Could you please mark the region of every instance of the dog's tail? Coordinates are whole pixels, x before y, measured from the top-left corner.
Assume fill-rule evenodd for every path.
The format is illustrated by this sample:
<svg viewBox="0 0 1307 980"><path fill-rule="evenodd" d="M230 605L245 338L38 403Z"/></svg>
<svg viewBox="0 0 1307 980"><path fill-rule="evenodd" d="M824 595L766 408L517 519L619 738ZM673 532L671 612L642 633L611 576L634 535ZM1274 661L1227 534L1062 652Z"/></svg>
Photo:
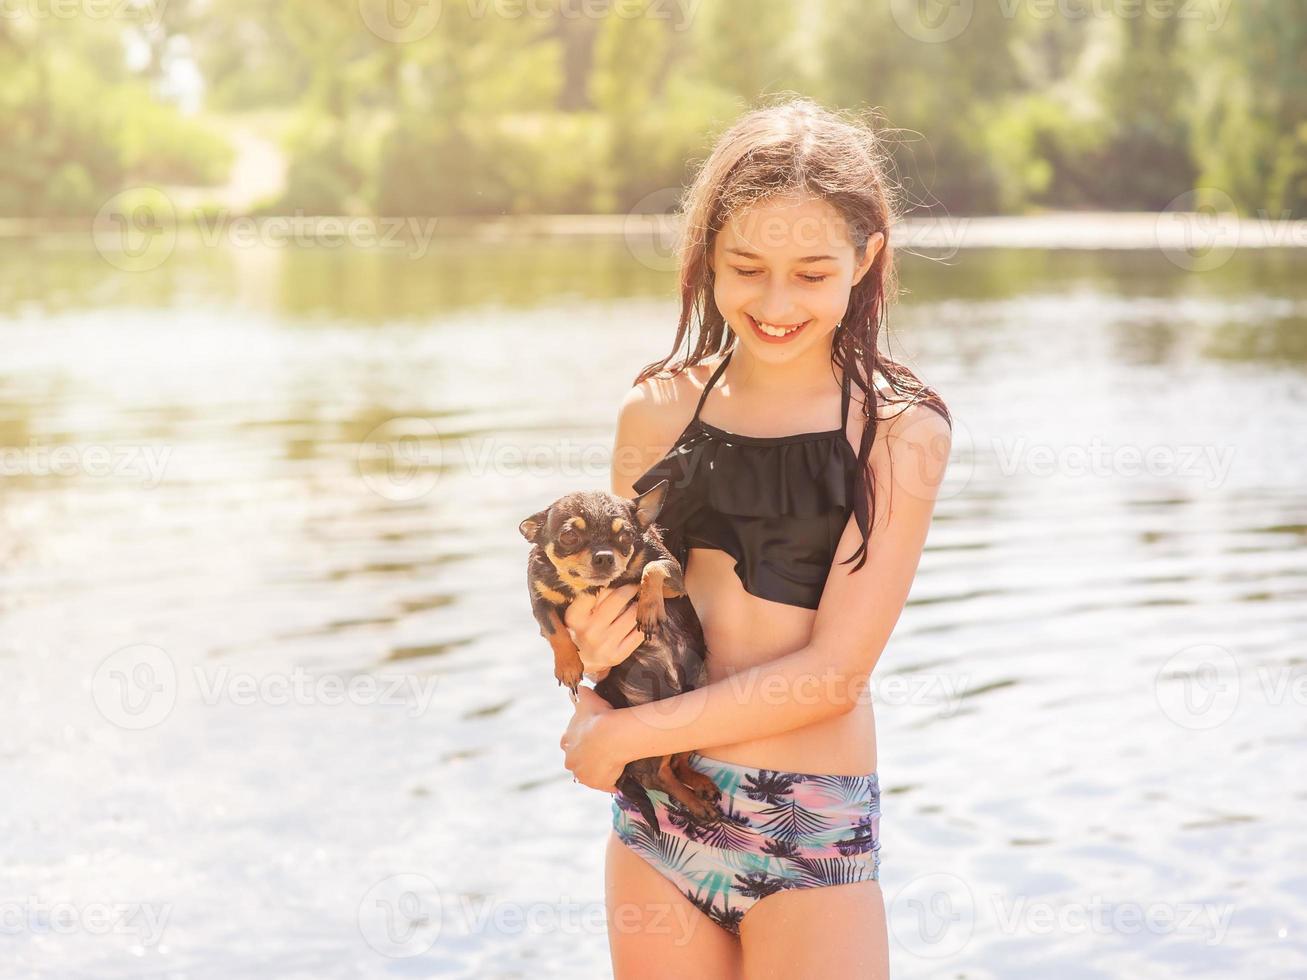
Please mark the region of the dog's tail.
<svg viewBox="0 0 1307 980"><path fill-rule="evenodd" d="M660 825L652 802L645 788L630 773L625 773L617 780L616 785L623 795L635 803L646 822L655 833L661 833Z"/></svg>

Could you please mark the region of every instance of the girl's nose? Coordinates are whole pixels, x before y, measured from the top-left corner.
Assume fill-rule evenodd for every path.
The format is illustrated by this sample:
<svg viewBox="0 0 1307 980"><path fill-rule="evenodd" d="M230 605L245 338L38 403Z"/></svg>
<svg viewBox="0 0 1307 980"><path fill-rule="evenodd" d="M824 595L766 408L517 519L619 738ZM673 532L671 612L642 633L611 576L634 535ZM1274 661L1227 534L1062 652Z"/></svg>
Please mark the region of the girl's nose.
<svg viewBox="0 0 1307 980"><path fill-rule="evenodd" d="M788 296L787 287L780 285L769 285L759 308L759 314L764 322L776 325L787 325L801 321L803 317L796 315L796 309Z"/></svg>

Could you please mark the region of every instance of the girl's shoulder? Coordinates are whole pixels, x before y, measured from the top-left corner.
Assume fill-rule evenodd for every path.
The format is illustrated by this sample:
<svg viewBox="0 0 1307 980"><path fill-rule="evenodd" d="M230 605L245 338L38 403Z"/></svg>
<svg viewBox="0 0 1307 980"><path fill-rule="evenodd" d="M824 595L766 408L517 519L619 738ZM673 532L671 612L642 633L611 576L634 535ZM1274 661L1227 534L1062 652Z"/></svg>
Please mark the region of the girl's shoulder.
<svg viewBox="0 0 1307 980"><path fill-rule="evenodd" d="M872 373L872 384L877 394L878 420L886 420L895 410L892 403L896 396L882 373L877 370ZM866 399L865 386L868 386L865 366L860 362L855 362L854 366L861 384L850 384L851 414L861 418Z"/></svg>
<svg viewBox="0 0 1307 980"><path fill-rule="evenodd" d="M633 482L668 452L688 427L705 384L721 359L716 357L674 373L663 372L645 379L631 388L623 400L618 414L613 463L613 491L629 497L634 495Z"/></svg>
<svg viewBox="0 0 1307 980"><path fill-rule="evenodd" d="M682 428L688 423L711 376L724 358L724 353L710 357L676 371L666 369L646 379L634 387L627 398L646 404L648 411L674 419L684 416L680 423Z"/></svg>
<svg viewBox="0 0 1307 980"><path fill-rule="evenodd" d="M723 355L717 355L675 372L665 369L633 386L624 398L619 416L619 427L624 423L649 441L671 443L688 426L711 374L721 362Z"/></svg>

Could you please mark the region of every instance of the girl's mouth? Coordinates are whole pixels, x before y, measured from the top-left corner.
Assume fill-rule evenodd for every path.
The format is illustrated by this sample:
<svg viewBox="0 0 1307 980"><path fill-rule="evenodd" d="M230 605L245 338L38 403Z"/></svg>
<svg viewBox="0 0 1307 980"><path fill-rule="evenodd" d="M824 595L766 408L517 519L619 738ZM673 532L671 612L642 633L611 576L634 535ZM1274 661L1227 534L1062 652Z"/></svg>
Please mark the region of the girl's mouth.
<svg viewBox="0 0 1307 980"><path fill-rule="evenodd" d="M783 344L793 339L810 321L806 321L796 324L765 324L746 314L756 336L764 342L776 344Z"/></svg>

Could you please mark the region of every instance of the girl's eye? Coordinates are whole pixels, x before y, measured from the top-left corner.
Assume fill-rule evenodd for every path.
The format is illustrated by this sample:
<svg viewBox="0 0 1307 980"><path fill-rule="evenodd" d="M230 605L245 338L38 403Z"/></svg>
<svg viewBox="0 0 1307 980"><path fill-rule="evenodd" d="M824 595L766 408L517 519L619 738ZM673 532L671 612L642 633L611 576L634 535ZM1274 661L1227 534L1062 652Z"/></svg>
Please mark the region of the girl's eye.
<svg viewBox="0 0 1307 980"><path fill-rule="evenodd" d="M752 269L741 269L737 267L733 267L738 275L745 278L752 278L760 275L762 270ZM810 275L804 274L799 277L806 282L813 283L823 282L829 275Z"/></svg>

